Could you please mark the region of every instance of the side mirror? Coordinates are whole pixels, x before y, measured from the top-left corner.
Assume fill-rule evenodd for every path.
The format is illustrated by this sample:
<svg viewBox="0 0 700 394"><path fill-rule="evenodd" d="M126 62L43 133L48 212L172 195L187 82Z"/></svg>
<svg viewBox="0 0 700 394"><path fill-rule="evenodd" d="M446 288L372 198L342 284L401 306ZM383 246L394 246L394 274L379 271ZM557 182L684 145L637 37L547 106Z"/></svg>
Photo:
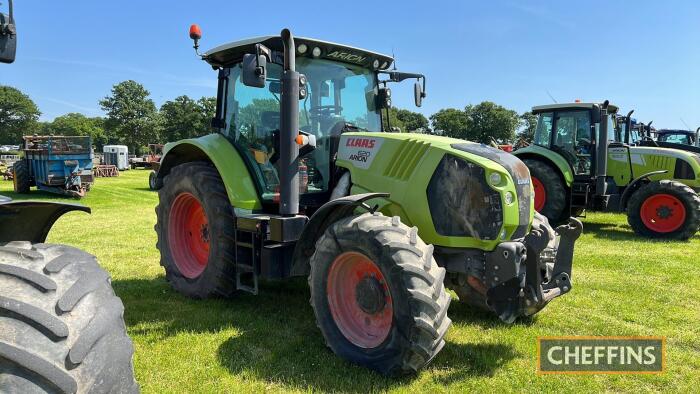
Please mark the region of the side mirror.
<svg viewBox="0 0 700 394"><path fill-rule="evenodd" d="M421 107L422 105L422 100L425 96L425 94L423 91L420 81L416 81L414 85L414 98L416 107Z"/></svg>
<svg viewBox="0 0 700 394"><path fill-rule="evenodd" d="M265 85L265 81L267 76L266 57L262 55L250 54L245 54L243 58L242 67L242 81L244 85L252 87L263 88Z"/></svg>
<svg viewBox="0 0 700 394"><path fill-rule="evenodd" d="M12 1L10 0L9 5L9 14L0 13L0 63L11 63L15 60L16 50L16 42L17 38L12 9Z"/></svg>

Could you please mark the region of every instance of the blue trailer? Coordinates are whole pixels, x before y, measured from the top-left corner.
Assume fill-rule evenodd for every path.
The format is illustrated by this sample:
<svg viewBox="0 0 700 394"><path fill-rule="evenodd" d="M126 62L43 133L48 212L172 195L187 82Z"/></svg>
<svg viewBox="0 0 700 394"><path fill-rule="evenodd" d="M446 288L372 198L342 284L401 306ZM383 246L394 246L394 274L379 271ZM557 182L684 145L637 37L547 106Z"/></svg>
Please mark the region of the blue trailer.
<svg viewBox="0 0 700 394"><path fill-rule="evenodd" d="M94 181L92 169L94 155L91 143L91 138L87 136L25 136L22 150L24 154L23 158L15 163L13 168L14 178L14 191L20 193L28 193L31 186L35 186L39 189L54 193L67 195L79 198L84 196Z"/></svg>

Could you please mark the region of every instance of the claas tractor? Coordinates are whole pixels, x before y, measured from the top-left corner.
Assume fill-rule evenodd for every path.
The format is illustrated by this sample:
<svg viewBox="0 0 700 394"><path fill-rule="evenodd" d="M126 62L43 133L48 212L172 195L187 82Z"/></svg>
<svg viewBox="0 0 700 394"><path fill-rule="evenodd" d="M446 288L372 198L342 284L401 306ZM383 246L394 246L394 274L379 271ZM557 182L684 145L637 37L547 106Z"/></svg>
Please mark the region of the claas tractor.
<svg viewBox="0 0 700 394"><path fill-rule="evenodd" d="M388 69L394 58L354 47L308 38L294 38L287 28L281 34L238 41L214 48L200 56L218 73L217 107L212 123L217 133L166 144L158 173L160 187L155 230L167 281L179 292L190 297L231 296L239 292L258 293L258 281L307 276L317 323L327 345L340 357L390 376L411 373L428 364L445 345L445 335L452 321L446 316L451 299L444 286L452 287L463 301L490 310L507 323L539 311L551 300L570 291L574 244L583 227L575 218L554 230L543 216L534 213L530 173L517 157L487 146L439 136L392 132L382 121L391 102L390 83L414 79L415 102L420 105L425 95L425 76ZM190 32L197 50L201 30L194 24Z"/></svg>
<svg viewBox="0 0 700 394"><path fill-rule="evenodd" d="M530 171L535 191L535 209L556 224L572 215L579 216L587 209L627 213L630 227L637 233L649 237L685 240L693 236L700 226L700 198L697 192L700 188L700 157L695 153L660 146L646 136L632 144L631 137L635 129L632 123L631 111L625 116L617 116L618 108L606 101L602 103L565 103L533 107L533 112L539 117L532 145L513 153L526 163Z"/></svg>

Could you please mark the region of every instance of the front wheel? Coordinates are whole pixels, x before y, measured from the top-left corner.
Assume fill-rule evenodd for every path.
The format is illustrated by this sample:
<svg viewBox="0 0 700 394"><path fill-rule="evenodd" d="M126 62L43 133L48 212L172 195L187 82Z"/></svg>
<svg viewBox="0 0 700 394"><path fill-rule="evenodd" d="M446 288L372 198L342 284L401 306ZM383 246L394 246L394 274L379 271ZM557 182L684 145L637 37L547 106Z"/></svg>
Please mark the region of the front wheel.
<svg viewBox="0 0 700 394"><path fill-rule="evenodd" d="M29 168L25 160L20 160L15 162L13 166L13 182L14 192L22 194L29 193L30 189L30 179Z"/></svg>
<svg viewBox="0 0 700 394"><path fill-rule="evenodd" d="M635 232L648 237L687 240L695 234L700 227L700 196L689 187L679 182L667 180L651 182L643 186L631 196L627 208L628 222Z"/></svg>
<svg viewBox="0 0 700 394"><path fill-rule="evenodd" d="M415 372L429 363L445 344L444 337L451 323L447 311L451 298L444 288L445 269L437 266L432 254L433 248L422 241L417 235L417 229L403 225L398 217L387 217L377 213L367 213L343 219L330 226L316 244L316 250L310 261L311 269L309 280L311 291L311 304L315 312L317 323L328 346L339 356L387 375L399 375Z"/></svg>

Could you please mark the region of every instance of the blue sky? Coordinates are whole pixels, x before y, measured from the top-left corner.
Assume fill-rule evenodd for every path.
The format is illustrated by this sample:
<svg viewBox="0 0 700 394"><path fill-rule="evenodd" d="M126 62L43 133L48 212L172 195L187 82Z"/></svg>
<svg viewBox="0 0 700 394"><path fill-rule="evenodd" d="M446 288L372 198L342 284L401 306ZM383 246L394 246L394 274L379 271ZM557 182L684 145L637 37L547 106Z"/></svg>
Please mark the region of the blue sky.
<svg viewBox="0 0 700 394"><path fill-rule="evenodd" d="M419 112L429 115L441 108L462 106L487 99L521 112L534 105L552 103L547 91L558 101L610 99L625 111L634 107L638 118L664 127L685 128L682 118L693 129L700 124L700 3L694 1L591 1L587 2L535 1L465 1L461 2L359 1L264 2L252 1L68 1L15 0L15 15L19 35L18 60L12 65L0 66L0 84L15 86L31 96L43 113L44 121L68 112L80 112L92 116L101 114L98 102L116 82L131 78L144 84L158 105L183 93L195 97L214 95L216 74L194 55L187 33L190 23L199 23L203 31L202 48L206 50L225 42L258 35L276 34L284 27L290 27L294 34L344 43L386 53L395 53L399 70L423 72L427 76L428 96ZM411 83L393 87L394 105L414 110Z"/></svg>

